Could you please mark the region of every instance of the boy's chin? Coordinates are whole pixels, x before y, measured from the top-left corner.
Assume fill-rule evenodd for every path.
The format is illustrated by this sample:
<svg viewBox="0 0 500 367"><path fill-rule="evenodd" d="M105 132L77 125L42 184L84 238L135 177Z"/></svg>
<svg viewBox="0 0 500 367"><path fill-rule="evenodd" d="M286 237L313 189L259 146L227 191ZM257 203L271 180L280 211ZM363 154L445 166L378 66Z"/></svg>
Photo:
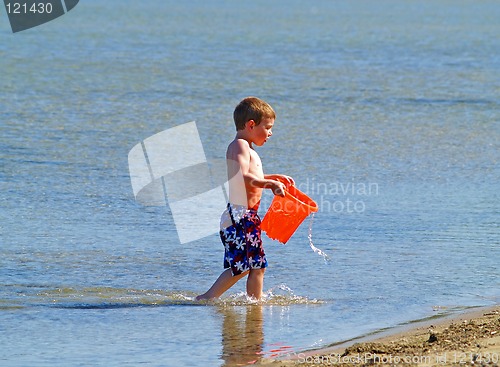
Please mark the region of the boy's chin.
<svg viewBox="0 0 500 367"><path fill-rule="evenodd" d="M263 141L254 143L258 146L262 146L268 141L266 140Z"/></svg>

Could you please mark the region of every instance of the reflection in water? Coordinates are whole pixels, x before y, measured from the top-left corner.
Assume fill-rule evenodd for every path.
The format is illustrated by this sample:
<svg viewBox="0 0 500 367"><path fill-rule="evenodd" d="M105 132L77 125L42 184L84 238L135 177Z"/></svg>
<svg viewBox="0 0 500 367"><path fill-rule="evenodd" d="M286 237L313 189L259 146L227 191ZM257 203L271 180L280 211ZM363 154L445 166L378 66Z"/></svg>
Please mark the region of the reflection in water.
<svg viewBox="0 0 500 367"><path fill-rule="evenodd" d="M231 367L235 366L253 364L257 362L262 358L264 338L263 327L263 314L262 305L231 306L225 305L218 310L223 314L222 337L222 358L224 362L223 366Z"/></svg>

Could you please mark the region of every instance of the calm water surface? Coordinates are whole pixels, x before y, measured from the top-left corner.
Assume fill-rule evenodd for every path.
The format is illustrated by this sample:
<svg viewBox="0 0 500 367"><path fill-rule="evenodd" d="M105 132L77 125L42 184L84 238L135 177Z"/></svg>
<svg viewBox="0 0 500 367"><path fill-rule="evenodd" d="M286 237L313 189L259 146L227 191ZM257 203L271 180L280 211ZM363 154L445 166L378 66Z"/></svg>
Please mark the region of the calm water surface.
<svg viewBox="0 0 500 367"><path fill-rule="evenodd" d="M6 21L0 26L0 175L1 189L0 230L0 364L7 366L86 365L229 366L323 346L410 321L473 306L496 304L499 300L499 207L500 75L499 4L494 1L382 1L250 2L97 1L87 0L59 20L13 35ZM273 104L278 115L272 139L259 150L266 171L288 173L320 206L313 223L313 242L332 258L328 264L309 248L306 222L285 246L266 239L269 266L265 281L266 299L262 305L251 304L243 297L244 283L239 284L216 304L194 305L191 297L206 290L221 271L223 249L216 234L181 246L169 207L143 207L134 201L126 158L131 147L153 134L196 119L207 158L224 158L226 144L233 138L232 110L240 98L256 94ZM268 192L263 201L261 215L272 198Z"/></svg>

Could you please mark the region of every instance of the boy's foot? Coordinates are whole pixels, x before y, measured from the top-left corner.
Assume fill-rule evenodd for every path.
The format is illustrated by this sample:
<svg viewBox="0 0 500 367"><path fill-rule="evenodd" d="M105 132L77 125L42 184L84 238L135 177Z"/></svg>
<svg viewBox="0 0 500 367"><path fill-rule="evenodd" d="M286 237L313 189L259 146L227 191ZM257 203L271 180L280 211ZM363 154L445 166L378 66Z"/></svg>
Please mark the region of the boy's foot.
<svg viewBox="0 0 500 367"><path fill-rule="evenodd" d="M201 295L199 295L195 297L195 301L209 300L211 298L209 297L204 294Z"/></svg>

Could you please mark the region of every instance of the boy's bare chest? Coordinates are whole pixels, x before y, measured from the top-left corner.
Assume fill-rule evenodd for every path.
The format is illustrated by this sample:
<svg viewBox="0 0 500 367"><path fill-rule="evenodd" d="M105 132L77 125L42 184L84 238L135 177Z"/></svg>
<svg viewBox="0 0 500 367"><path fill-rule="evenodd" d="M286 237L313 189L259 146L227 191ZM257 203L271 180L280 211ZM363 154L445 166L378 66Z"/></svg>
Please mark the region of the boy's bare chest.
<svg viewBox="0 0 500 367"><path fill-rule="evenodd" d="M249 169L251 172L260 176L263 176L263 171L262 164L261 160L259 156L255 151L251 150L250 153L250 160Z"/></svg>

